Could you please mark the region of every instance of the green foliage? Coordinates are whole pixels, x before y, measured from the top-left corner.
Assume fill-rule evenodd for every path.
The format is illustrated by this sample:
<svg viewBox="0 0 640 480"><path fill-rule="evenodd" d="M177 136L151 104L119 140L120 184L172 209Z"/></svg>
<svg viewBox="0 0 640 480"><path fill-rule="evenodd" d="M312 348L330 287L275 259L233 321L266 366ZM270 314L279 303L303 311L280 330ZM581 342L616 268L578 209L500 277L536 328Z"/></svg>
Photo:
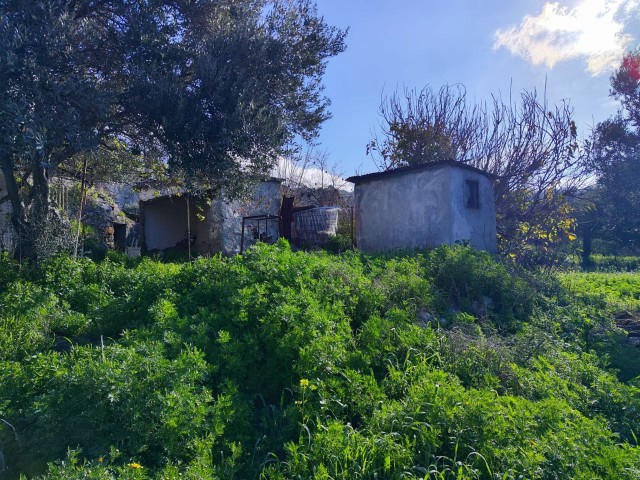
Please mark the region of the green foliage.
<svg viewBox="0 0 640 480"><path fill-rule="evenodd" d="M534 309L538 297L534 289L518 275L512 275L504 264L496 262L490 255L484 252L476 252L467 247L453 246L436 248L430 255L428 268L436 286L440 291L443 299L450 305L468 312L487 317L497 329L513 332L528 320Z"/></svg>
<svg viewBox="0 0 640 480"><path fill-rule="evenodd" d="M352 240L349 234L341 234L339 233L330 237L324 247L328 251L334 253L340 253L345 252L353 248Z"/></svg>
<svg viewBox="0 0 640 480"><path fill-rule="evenodd" d="M0 293L0 360L19 360L36 352L55 346L56 342L56 336L77 336L85 332L87 325L87 318L81 313L70 309L68 304L51 292L29 282L17 281L9 285L5 292Z"/></svg>
<svg viewBox="0 0 640 480"><path fill-rule="evenodd" d="M557 275L567 290L578 297L591 302L604 301L608 308L617 311L627 310L636 311L640 310L640 275L633 273L604 273L592 272L588 273L572 272Z"/></svg>
<svg viewBox="0 0 640 480"><path fill-rule="evenodd" d="M628 52L624 57L619 69L611 78L612 90L611 94L621 101L630 121L635 127L640 128L640 49L636 49L636 51Z"/></svg>
<svg viewBox="0 0 640 480"><path fill-rule="evenodd" d="M572 272L557 275L572 299L572 303L578 301L580 305L572 309L572 316L565 326L568 334L583 339L583 345L588 349L592 349L608 361L618 372L618 377L624 380L631 380L640 374L640 356L637 348L627 339L627 332L616 327L613 318L620 314L628 315L640 311L640 278L637 273Z"/></svg>
<svg viewBox="0 0 640 480"><path fill-rule="evenodd" d="M587 265L581 265L584 271L620 272L632 272L640 270L640 257L636 256L618 256L599 254L591 254ZM568 259L571 267L576 268L580 265L580 260L575 256Z"/></svg>
<svg viewBox="0 0 640 480"><path fill-rule="evenodd" d="M194 439L207 434L212 425L222 429L228 409L223 407L227 399L222 395L214 402L209 391L201 386L207 368L200 353L195 350L185 350L174 360L163 358L161 344L149 343L125 347L110 345L100 349L92 347L75 347L66 356L55 353L42 354L24 361L19 365L7 363L1 365L0 385L7 394L8 410L21 410L18 426L29 425L29 436L16 445L17 441L3 442L10 462L14 448L21 453L22 467L34 460L52 460L63 457L67 446L81 446L87 456L95 458L105 454L111 445L148 466L162 466L168 458L184 461L192 456Z"/></svg>
<svg viewBox="0 0 640 480"><path fill-rule="evenodd" d="M592 237L600 242L594 246L607 249L600 253L617 254L628 252L637 253L640 246L640 237L638 230L640 223L640 191L634 179L640 165L640 126L634 131L622 117L618 116L601 123L596 127L593 140L592 168L597 177L597 184L589 193L592 198L587 204L582 216L584 241L590 242Z"/></svg>
<svg viewBox="0 0 640 480"><path fill-rule="evenodd" d="M8 252L2 251L0 254L0 291L1 293L8 284L17 279L20 270L19 265L16 261L11 258Z"/></svg>
<svg viewBox="0 0 640 480"><path fill-rule="evenodd" d="M474 479L479 478L637 478L640 459L635 430L640 422L640 391L636 382L621 382L596 352L612 352L603 335L605 322L597 313L604 300L585 301L571 291L495 261L491 256L460 246L444 247L428 252L372 257L352 251L341 254L292 252L286 241L270 246L261 244L234 258L216 257L180 264L112 257L102 262L57 257L27 271L13 270L0 297L0 391L0 449L3 480L25 475L67 479L378 478ZM62 347L60 331L68 338Z"/></svg>
<svg viewBox="0 0 640 480"><path fill-rule="evenodd" d="M598 124L595 128L589 143L591 150L588 165L597 178L597 184L583 192L584 199L580 214L580 232L583 238L583 263L589 267L592 246L601 253L616 255L621 254L637 254L640 247L640 191L635 180L640 163L640 50L626 53L620 66L611 78L611 86L610 95L620 101L622 109L614 116Z"/></svg>

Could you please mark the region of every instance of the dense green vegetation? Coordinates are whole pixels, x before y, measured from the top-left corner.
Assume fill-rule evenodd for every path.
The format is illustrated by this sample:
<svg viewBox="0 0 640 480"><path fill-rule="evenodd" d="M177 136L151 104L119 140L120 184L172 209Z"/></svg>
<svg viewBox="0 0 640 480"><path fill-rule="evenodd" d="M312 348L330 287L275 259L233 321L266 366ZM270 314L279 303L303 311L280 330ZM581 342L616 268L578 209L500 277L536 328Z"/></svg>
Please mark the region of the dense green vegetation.
<svg viewBox="0 0 640 480"><path fill-rule="evenodd" d="M20 267L7 257L0 259L0 479L13 479L21 473L59 479L168 478L315 478L319 479L396 478L470 479L475 478L639 478L640 451L635 430L640 423L640 385L630 362L621 372L612 371L621 341L601 296L577 295L557 282L527 273L463 246L443 247L427 252L374 258L351 251L341 255L293 252L282 241L274 246L257 246L242 257L205 259L183 264L165 264L147 259L136 262L113 256L100 263L57 257L37 267ZM638 349L627 350L626 360L638 362Z"/></svg>
<svg viewBox="0 0 640 480"><path fill-rule="evenodd" d="M636 273L606 272L572 272L558 275L565 287L572 293L592 301L603 300L611 311L631 310L640 311L640 275Z"/></svg>
<svg viewBox="0 0 640 480"><path fill-rule="evenodd" d="M570 255L565 258L565 267L569 267L574 270L609 272L632 272L640 270L640 256L621 256L597 254L590 254L589 263L585 265L578 255ZM602 250L607 250L603 248Z"/></svg>

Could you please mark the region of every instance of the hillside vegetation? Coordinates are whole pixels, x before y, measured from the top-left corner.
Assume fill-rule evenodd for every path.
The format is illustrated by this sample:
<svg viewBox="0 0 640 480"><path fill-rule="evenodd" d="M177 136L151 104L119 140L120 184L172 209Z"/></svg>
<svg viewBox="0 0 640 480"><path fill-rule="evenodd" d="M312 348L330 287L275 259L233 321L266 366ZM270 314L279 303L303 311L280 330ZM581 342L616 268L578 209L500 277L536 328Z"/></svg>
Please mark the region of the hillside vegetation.
<svg viewBox="0 0 640 480"><path fill-rule="evenodd" d="M602 300L606 307L613 311L627 310L640 311L640 274L636 273L606 272L573 272L560 275L560 279L565 287L573 294L580 296L583 300L592 301Z"/></svg>
<svg viewBox="0 0 640 480"><path fill-rule="evenodd" d="M223 479L227 478L300 479L417 478L450 479L547 479L640 478L640 450L635 429L640 425L640 387L633 361L640 365L638 350L624 344L624 334L614 328L605 296L581 296L567 290L559 283L497 262L489 255L459 246L403 255L374 257L352 252L341 255L293 252L281 241L274 246L258 246L241 257L204 259L182 264L166 264L148 259L134 262L117 256L100 263L58 257L37 268L21 268L6 257L0 262L0 479L14 479L21 474L55 479Z"/></svg>

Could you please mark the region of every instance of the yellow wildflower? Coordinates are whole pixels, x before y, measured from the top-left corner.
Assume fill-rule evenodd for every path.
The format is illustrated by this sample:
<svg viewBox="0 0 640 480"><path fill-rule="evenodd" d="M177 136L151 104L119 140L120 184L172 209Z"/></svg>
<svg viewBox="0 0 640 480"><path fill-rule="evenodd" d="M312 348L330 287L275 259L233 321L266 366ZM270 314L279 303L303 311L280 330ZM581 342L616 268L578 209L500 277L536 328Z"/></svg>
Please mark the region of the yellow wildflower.
<svg viewBox="0 0 640 480"><path fill-rule="evenodd" d="M133 469L141 469L142 467L142 465L136 462L135 462L128 464L128 466Z"/></svg>
<svg viewBox="0 0 640 480"><path fill-rule="evenodd" d="M305 388L309 386L309 381L310 380L302 378L304 379L300 379L300 387Z"/></svg>
<svg viewBox="0 0 640 480"><path fill-rule="evenodd" d="M98 460L99 463L102 463L103 461L103 457L99 457Z"/></svg>

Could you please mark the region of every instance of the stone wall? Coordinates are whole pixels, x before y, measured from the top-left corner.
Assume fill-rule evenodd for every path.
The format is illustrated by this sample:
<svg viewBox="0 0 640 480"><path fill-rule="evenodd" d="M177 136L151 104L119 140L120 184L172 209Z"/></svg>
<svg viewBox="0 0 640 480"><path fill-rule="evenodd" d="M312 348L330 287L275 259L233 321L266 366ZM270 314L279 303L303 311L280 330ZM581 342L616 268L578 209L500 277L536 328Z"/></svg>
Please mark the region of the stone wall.
<svg viewBox="0 0 640 480"><path fill-rule="evenodd" d="M242 218L247 216L264 215L271 215L276 216L280 214L280 208L282 200L282 188L281 181L276 179L262 182L258 184L250 198L243 200L238 200L230 202L221 202L215 207L219 215L217 220L220 224L222 244L220 250L225 256L240 253L242 228ZM259 226L260 230L259 234L263 234L263 240L274 243L279 237L279 223L276 219L266 222L262 221ZM245 221L244 244L245 249L259 241L255 237L255 230L258 226L258 222L254 220Z"/></svg>
<svg viewBox="0 0 640 480"><path fill-rule="evenodd" d="M8 194L3 174L0 171L0 251L4 250L13 251L15 240L14 230L12 226L10 217L12 212L12 209L9 200L2 201Z"/></svg>

